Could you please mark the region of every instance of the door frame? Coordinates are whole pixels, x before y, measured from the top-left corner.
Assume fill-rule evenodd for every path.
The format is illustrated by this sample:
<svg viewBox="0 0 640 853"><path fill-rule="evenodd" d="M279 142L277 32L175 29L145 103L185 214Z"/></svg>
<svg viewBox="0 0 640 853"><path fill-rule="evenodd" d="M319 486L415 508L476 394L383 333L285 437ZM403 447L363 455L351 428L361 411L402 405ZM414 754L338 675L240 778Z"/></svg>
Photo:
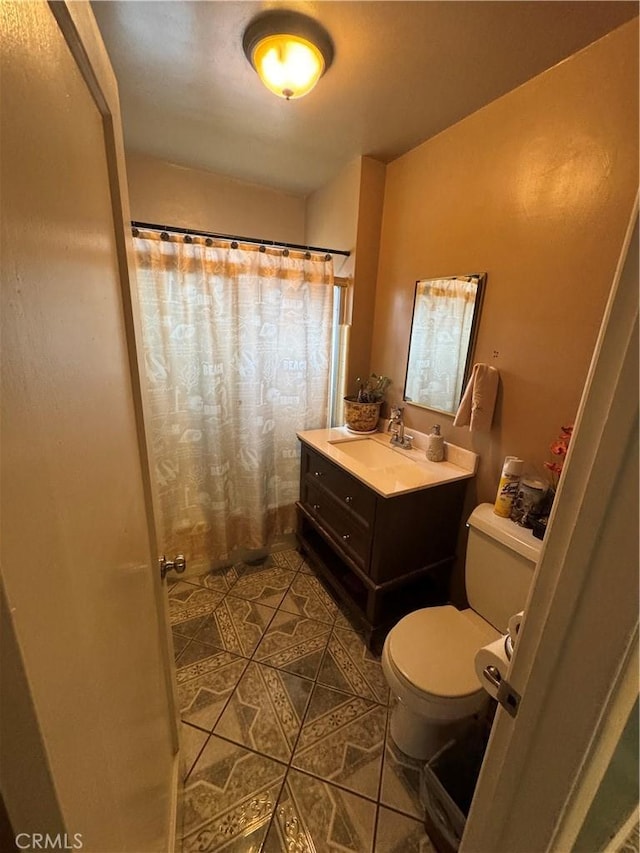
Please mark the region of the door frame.
<svg viewBox="0 0 640 853"><path fill-rule="evenodd" d="M638 201L636 197L585 387L562 479L530 593L516 649L506 678L522 698L515 719L499 706L461 845L461 851L526 851L569 850L573 847L638 695L637 647L638 643L638 460Z"/></svg>
<svg viewBox="0 0 640 853"><path fill-rule="evenodd" d="M98 108L103 120L107 165L114 212L114 233L121 286L122 302L138 442L150 553L150 564L154 573L153 586L158 628L158 639L164 671L173 750L179 753L178 717L174 660L170 641L165 586L157 569L158 547L155 518L155 493L150 471L150 454L145 423L144 363L137 341L142 340L140 313L135 284L135 257L130 225L131 221L119 97L116 79L89 3L76 0L48 0L48 4Z"/></svg>

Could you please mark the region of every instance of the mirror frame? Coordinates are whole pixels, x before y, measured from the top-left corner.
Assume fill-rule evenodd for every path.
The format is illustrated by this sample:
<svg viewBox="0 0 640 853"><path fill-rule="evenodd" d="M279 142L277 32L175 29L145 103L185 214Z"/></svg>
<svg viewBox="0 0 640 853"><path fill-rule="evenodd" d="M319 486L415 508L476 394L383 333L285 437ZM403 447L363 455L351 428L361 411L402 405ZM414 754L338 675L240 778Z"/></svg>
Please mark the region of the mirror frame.
<svg viewBox="0 0 640 853"><path fill-rule="evenodd" d="M421 282L457 279L478 279L476 299L474 305L473 314L461 387L460 399L457 401L456 408L458 407L463 395L471 373L481 311L486 288L487 272L461 275L450 275L419 279L415 284L413 306L403 393L403 400L406 404L453 417L455 416L456 411L451 412L408 399L406 394L413 330L418 292L418 286Z"/></svg>

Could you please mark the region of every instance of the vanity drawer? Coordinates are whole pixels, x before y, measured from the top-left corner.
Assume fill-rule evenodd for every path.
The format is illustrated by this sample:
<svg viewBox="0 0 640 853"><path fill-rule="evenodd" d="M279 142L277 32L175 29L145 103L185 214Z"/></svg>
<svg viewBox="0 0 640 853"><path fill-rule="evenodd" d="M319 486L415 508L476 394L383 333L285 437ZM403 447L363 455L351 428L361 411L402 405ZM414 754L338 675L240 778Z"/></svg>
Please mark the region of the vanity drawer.
<svg viewBox="0 0 640 853"><path fill-rule="evenodd" d="M385 497L313 447L301 437L300 498L296 505L298 520L297 534L300 548L342 599L346 608L364 628L369 648L379 653L389 628L407 613L421 607L444 604L448 598L449 575L453 566L466 487L466 479L454 480ZM323 440L317 430L311 437L315 443ZM328 442L336 434L326 431Z"/></svg>
<svg viewBox="0 0 640 853"><path fill-rule="evenodd" d="M302 501L309 510L332 535L337 544L350 555L353 560L366 570L368 566L371 537L369 529L348 513L344 512L344 507L323 488L308 478L303 488Z"/></svg>
<svg viewBox="0 0 640 853"><path fill-rule="evenodd" d="M303 470L309 482L316 482L324 489L331 493L338 505L356 515L365 527L370 527L373 523L376 504L376 496L373 491L348 473L344 471L321 455L306 449L303 458Z"/></svg>

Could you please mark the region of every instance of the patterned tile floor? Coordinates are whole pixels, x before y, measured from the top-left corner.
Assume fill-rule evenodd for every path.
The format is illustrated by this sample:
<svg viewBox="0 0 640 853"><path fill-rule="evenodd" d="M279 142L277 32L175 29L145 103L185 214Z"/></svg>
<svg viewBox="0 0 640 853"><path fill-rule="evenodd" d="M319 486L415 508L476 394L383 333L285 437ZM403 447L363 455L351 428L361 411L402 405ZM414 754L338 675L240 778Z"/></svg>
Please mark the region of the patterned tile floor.
<svg viewBox="0 0 640 853"><path fill-rule="evenodd" d="M371 654L309 565L296 550L275 554L259 565L239 564L228 569L173 583L169 589L169 606L174 638L182 748L185 758L183 850L234 853L334 853L432 853L433 849L422 826L418 796L419 765L398 751L388 733L388 692L379 660Z"/></svg>

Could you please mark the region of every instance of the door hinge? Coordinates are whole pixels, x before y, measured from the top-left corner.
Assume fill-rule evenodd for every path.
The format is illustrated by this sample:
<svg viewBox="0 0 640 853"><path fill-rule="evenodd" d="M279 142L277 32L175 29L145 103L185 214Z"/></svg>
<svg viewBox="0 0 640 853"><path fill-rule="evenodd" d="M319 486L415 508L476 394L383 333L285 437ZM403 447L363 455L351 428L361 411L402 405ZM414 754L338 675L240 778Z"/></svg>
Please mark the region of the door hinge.
<svg viewBox="0 0 640 853"><path fill-rule="evenodd" d="M174 571L180 574L184 572L187 566L186 560L183 554L177 554L173 561L168 561L164 555L160 556L158 560L161 575L161 579L164 579L166 575L169 571Z"/></svg>
<svg viewBox="0 0 640 853"><path fill-rule="evenodd" d="M521 696L505 679L502 679L498 688L497 697L498 702L511 716L515 718L518 712Z"/></svg>

